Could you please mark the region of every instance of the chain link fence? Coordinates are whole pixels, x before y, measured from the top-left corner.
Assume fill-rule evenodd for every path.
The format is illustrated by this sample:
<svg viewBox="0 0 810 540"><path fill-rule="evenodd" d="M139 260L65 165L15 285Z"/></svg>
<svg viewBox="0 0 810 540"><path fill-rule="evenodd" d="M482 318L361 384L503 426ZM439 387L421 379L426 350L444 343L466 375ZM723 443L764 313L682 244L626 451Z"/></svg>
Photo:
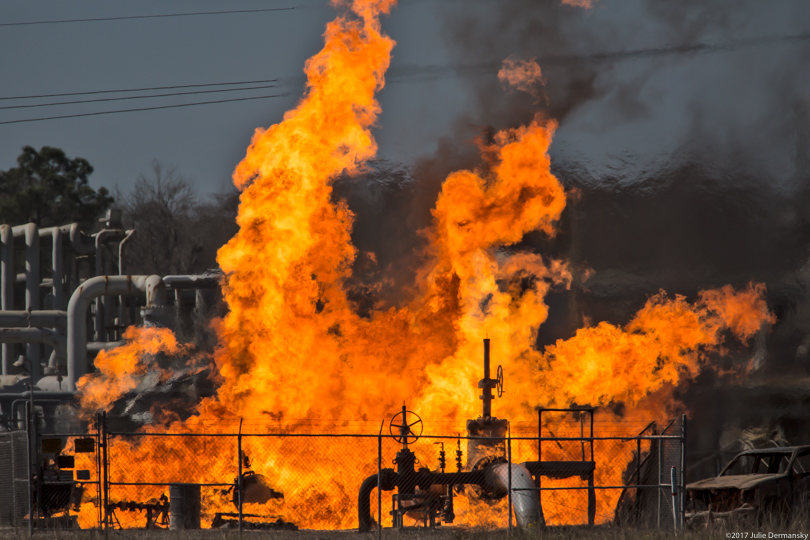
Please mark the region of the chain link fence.
<svg viewBox="0 0 810 540"><path fill-rule="evenodd" d="M103 502L106 513L101 522L113 528L183 527L183 521L200 528L238 528L275 530L310 529L337 529L453 525L490 528L535 525L617 524L670 529L682 513L679 502L673 514L670 480L673 465L679 472L678 485L682 487L683 427L673 422L660 429L653 423L630 435L631 426L613 426L613 431L624 435L594 436L589 422L567 420L545 425L539 436L525 436L526 428L511 436L504 421L501 437L491 425L485 436L391 435L316 433L159 433L107 432Z"/></svg>
<svg viewBox="0 0 810 540"><path fill-rule="evenodd" d="M682 496L673 503L670 475L676 468L678 489L682 492L685 421L664 424L592 423L588 412L545 412L536 426L513 426L495 419L470 421L465 428L446 426L447 430L471 435L415 435L409 429L404 436L394 426L384 434L286 433L259 426L237 427L197 426L200 432L114 431L107 429L106 418L100 415L95 433L49 433L44 428L35 434L36 460L29 492L28 445L26 432L0 433L0 526L22 527L31 501L37 525L91 528L235 528L268 530L327 529L452 526L499 528L546 525L615 524L646 528L670 528L682 518Z"/></svg>
<svg viewBox="0 0 810 540"><path fill-rule="evenodd" d="M28 477L28 441L26 432L18 431L12 432L0 433L0 527L7 527L18 528L22 526L22 521L28 512L28 496L29 492Z"/></svg>

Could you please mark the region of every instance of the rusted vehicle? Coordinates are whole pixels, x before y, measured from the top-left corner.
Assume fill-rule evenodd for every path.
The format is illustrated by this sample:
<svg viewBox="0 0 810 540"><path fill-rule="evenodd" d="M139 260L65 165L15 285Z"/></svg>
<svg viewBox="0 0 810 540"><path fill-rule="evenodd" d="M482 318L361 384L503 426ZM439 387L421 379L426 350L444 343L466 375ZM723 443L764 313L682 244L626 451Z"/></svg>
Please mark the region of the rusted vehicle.
<svg viewBox="0 0 810 540"><path fill-rule="evenodd" d="M687 484L686 489L691 509L686 515L687 524L695 524L715 520L726 520L746 517L761 518L776 513L785 516L810 495L810 445L746 450L734 457L718 476Z"/></svg>

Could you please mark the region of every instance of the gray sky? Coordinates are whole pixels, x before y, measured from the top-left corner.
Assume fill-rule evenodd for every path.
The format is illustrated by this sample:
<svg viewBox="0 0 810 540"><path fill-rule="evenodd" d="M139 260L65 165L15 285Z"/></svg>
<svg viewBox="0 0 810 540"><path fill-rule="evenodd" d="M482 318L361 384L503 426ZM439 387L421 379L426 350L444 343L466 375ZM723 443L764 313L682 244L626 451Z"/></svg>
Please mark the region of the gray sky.
<svg viewBox="0 0 810 540"><path fill-rule="evenodd" d="M306 0L217 2L205 1L142 2L125 4L94 0L68 3L46 0L39 2L8 1L0 4L0 23L15 22L282 7L296 7L289 11L223 15L0 27L0 97L223 82L279 79L277 88L257 90L0 111L0 121L241 97L288 93L287 97L183 108L0 125L0 170L12 167L23 145L62 147L70 157L83 156L96 168L90 183L126 189L141 172L146 172L153 158L175 165L179 172L193 178L201 192L214 192L230 181L231 171L244 154L254 128L274 124L300 99L304 80L302 72L305 60L320 48L325 23L336 15L326 1ZM463 106L464 88L451 78L413 82L401 77L380 94L385 112L377 132L382 156L405 161L432 149L435 139ZM385 29L397 42L392 65L447 64L436 1L405 1L385 23ZM0 101L1 106L112 97L116 94ZM151 93L160 93L212 89L194 88Z"/></svg>
<svg viewBox="0 0 810 540"><path fill-rule="evenodd" d="M601 0L589 11L562 5L558 0L402 0L383 27L397 42L386 88L380 94L383 111L376 133L382 157L409 163L433 153L441 137L451 137L464 146L482 126L506 127L527 121L530 111L544 106L562 121L552 149L553 161L573 163L595 179L612 175L629 182L640 181L688 153L708 153L721 164L743 157L782 180L794 177L797 138L796 109L809 99L810 72L807 68L810 41L780 39L810 32L810 2L803 0L746 1L688 0L672 5L651 0ZM231 170L243 155L254 128L278 122L302 94L304 61L319 49L324 25L336 15L325 0L293 0L217 2L206 0L117 4L100 0L23 2L9 0L0 4L0 23L282 7L295 10L258 13L0 27L0 97L279 78L276 89L0 111L0 121L249 96L288 93L284 98L16 124L0 124L0 169L11 168L23 145L62 147L70 156L86 157L96 169L90 183L125 189L157 158L193 179L201 193L212 193L229 182ZM503 88L496 79L498 63L509 55L538 58L545 72L548 101L536 104ZM5 106L110 96L96 96L0 101ZM704 48L678 51L685 44ZM641 51L636 54L611 56L622 51Z"/></svg>

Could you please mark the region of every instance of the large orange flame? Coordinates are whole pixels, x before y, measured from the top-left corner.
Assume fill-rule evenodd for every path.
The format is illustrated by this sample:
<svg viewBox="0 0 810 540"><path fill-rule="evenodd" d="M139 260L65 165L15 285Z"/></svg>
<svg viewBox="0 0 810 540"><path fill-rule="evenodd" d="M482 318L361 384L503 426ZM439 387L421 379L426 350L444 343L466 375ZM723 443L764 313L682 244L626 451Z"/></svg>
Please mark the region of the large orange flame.
<svg viewBox="0 0 810 540"><path fill-rule="evenodd" d="M566 203L564 189L550 171L549 147L556 123L537 117L527 126L500 131L482 149L484 163L479 170L454 172L446 179L433 212L434 226L426 233L431 244L412 299L403 306L359 316L344 287L356 252L350 240L353 215L344 202L335 202L330 182L341 173L357 171L377 150L371 130L381 109L374 96L383 86L394 41L382 34L379 18L391 10L395 0L354 0L338 3L348 10L326 26L324 48L306 63L307 87L302 101L277 124L257 131L233 177L242 192L238 218L239 232L219 253L219 264L227 276L224 291L230 312L216 324L220 345L214 356L220 384L217 396L203 401L194 417L171 425L173 431L212 431L241 417L255 429L305 430L328 421L330 431L358 431L357 422L387 419L405 400L427 420L431 432L457 433L466 419L479 416L476 382L481 376L481 339L490 336L494 361L503 365L510 391L496 403L496 414L518 425L535 422L534 406L624 405L630 418L644 411L666 412L671 400L668 391L703 370L730 333L745 341L771 319L758 284L736 293L731 287L703 292L695 303L661 293L653 297L623 329L603 322L539 352L535 346L537 331L549 314L543 298L552 286L569 286L573 275L565 263L511 248L535 229L552 235ZM349 440L331 439L327 454L315 460L304 446L283 440L266 445L248 438L245 448L258 472L269 474L286 499L271 510L310 528L355 527L354 498L362 478L376 470L374 448ZM146 438L140 445L117 439L111 453L117 481L140 482L157 463L175 481L216 483L232 479L235 448L218 448L201 439ZM146 369L146 351L188 355L167 330L129 330L129 344L97 358L98 373L81 380L82 406L94 412L132 389ZM597 484L620 484L627 456L616 457L597 447ZM543 493L550 521L565 522L567 506L583 507L579 492ZM459 502L458 515L468 524L492 523L493 513L474 500ZM231 510L226 497L205 496L205 511ZM514 461L536 459L536 446L515 449ZM617 495L605 494L600 516L608 520ZM141 500L160 493L151 488L133 488L128 496Z"/></svg>

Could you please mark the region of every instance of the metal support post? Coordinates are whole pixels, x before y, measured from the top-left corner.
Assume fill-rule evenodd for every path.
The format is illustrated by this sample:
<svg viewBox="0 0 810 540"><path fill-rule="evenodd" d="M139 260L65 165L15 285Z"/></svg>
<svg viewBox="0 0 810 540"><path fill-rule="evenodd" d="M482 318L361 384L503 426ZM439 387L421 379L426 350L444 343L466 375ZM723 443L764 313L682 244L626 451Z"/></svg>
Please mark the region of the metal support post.
<svg viewBox="0 0 810 540"><path fill-rule="evenodd" d="M109 476L108 441L106 421L106 410L101 413L101 439L103 471L102 501L103 507L103 525L105 532L108 532L110 523L108 498L109 500Z"/></svg>
<svg viewBox="0 0 810 540"><path fill-rule="evenodd" d="M682 414L681 424L682 446L680 459L681 475L681 481L680 485L681 489L680 506L680 526L682 529L685 521L685 492L686 470L685 462L687 429L687 418L686 414Z"/></svg>
<svg viewBox="0 0 810 540"><path fill-rule="evenodd" d="M31 419L33 414L33 407L29 401L26 407L27 411L26 418L26 429L28 444L28 459L29 463L28 472L28 487L27 491L28 499L28 528L29 538L33 536L33 488L33 458L31 450L33 446L32 437L32 423ZM30 393L33 397L33 392Z"/></svg>
<svg viewBox="0 0 810 540"><path fill-rule="evenodd" d="M243 475L242 466L243 462L242 451L242 418L240 418L239 430L237 443L238 449L238 503L239 525L239 533L241 539L243 530Z"/></svg>
<svg viewBox="0 0 810 540"><path fill-rule="evenodd" d="M96 466L97 492L97 501L102 501L102 442L101 419L101 414L97 412L96 419L96 438L97 446L95 450ZM103 512L102 505L98 505L97 522L100 530L103 526Z"/></svg>
<svg viewBox="0 0 810 540"><path fill-rule="evenodd" d="M672 498L673 520L674 531L675 531L677 535L678 528L679 517L678 502L678 494L677 475L677 471L674 465L671 469L671 494Z"/></svg>
<svg viewBox="0 0 810 540"><path fill-rule="evenodd" d="M378 539L382 539L382 526L381 503L381 485L382 441L382 432L385 420L381 421L381 427L378 436L378 460L377 483L377 499L378 521Z"/></svg>
<svg viewBox="0 0 810 540"><path fill-rule="evenodd" d="M511 443L511 429L508 425L507 438L507 449L508 471L508 521L508 529L511 534L513 522L512 513L513 508L512 491L512 466Z"/></svg>

